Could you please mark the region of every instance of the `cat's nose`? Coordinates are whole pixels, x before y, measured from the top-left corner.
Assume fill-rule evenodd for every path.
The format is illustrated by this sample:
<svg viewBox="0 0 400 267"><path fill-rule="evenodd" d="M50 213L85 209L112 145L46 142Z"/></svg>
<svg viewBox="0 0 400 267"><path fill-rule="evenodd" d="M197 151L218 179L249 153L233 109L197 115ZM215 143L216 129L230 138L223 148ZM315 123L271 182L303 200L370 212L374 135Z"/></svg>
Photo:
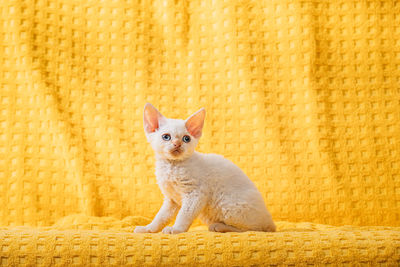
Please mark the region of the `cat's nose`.
<svg viewBox="0 0 400 267"><path fill-rule="evenodd" d="M171 142L173 143L175 147L180 147L182 143L181 142L179 139L176 139Z"/></svg>

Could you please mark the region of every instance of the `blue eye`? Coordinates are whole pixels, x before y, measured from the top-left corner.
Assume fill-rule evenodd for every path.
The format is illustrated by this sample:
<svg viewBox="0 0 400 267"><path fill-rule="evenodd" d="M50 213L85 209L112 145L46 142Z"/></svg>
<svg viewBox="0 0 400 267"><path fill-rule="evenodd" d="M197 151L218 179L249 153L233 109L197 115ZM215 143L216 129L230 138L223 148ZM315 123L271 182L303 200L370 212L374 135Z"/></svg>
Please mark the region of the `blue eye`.
<svg viewBox="0 0 400 267"><path fill-rule="evenodd" d="M162 137L163 140L167 141L171 140L171 136L168 134L163 134Z"/></svg>
<svg viewBox="0 0 400 267"><path fill-rule="evenodd" d="M191 139L190 136L186 135L184 136L183 136L182 140L184 140L182 141L186 143L190 142Z"/></svg>

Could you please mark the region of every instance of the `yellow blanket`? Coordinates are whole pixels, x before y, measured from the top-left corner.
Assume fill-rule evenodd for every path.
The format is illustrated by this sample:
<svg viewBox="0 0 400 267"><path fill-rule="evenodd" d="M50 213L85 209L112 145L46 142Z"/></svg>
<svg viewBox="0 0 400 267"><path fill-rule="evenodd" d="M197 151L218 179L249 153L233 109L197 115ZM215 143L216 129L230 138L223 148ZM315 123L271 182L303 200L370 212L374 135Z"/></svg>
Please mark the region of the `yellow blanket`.
<svg viewBox="0 0 400 267"><path fill-rule="evenodd" d="M91 263L88 253L93 236L115 240L99 243L95 261L101 263L162 263L164 255L169 255L166 264L189 263L195 258L206 265L217 259L239 265L266 262L276 264L286 259L288 264L305 263L354 262L399 264L400 183L400 4L396 1L230 1L202 0L187 1L157 0L25 0L21 1L3 0L0 4L0 202L0 265L52 263ZM207 108L207 118L198 151L222 154L242 168L259 188L273 217L284 231L276 234L254 233L218 235L201 231L176 236L135 235L122 229L149 221L161 206L162 196L155 182L153 153L145 138L142 123L143 105L151 101L166 117L185 118L201 107ZM76 227L68 218L79 213L90 233ZM335 225L339 228L313 228L311 232L287 229L307 228L317 224ZM121 254L123 243L132 249L141 247L140 254ZM112 234L103 234L110 225L106 218L117 221ZM288 222L311 222L305 226L298 224L286 227ZM97 230L88 226L98 223L101 227ZM62 250L57 252L58 236ZM164 242L169 252L162 252Z"/></svg>
<svg viewBox="0 0 400 267"><path fill-rule="evenodd" d="M133 234L134 225L148 223L148 218L129 216L122 220L118 220L107 217L91 217L75 214L64 218L51 227L32 228L26 227L0 228L0 266L11 266L24 265L47 266L51 265L58 266L180 266L284 266L297 265L326 266L333 265L398 266L400 262L400 227L368 226L361 227L347 226L337 227L312 223L301 223L277 222L278 232L273 233L253 232L221 234L207 231L204 226L193 227L189 232L177 235L153 234Z"/></svg>

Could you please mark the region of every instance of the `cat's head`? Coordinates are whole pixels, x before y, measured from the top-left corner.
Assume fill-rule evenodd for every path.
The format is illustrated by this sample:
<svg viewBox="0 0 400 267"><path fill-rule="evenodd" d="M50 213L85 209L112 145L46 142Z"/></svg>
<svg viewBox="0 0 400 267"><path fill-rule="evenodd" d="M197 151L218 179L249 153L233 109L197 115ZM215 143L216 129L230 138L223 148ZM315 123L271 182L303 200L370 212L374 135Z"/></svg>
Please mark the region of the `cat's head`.
<svg viewBox="0 0 400 267"><path fill-rule="evenodd" d="M193 153L200 137L201 137L205 116L205 110L203 108L198 111L185 120L175 119L170 119L165 117L153 106L149 103L147 103L144 108L144 128L146 136L149 142L157 155L169 160L183 160L189 158Z"/></svg>

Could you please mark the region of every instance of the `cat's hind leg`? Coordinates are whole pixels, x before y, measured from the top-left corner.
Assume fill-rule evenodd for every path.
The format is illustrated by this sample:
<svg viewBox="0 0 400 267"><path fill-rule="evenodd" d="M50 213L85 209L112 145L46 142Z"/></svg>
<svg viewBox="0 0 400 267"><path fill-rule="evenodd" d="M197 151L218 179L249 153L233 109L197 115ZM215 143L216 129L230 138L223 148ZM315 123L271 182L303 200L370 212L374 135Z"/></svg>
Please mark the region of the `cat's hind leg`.
<svg viewBox="0 0 400 267"><path fill-rule="evenodd" d="M216 232L226 233L227 232L242 232L244 231L233 226L227 225L223 223L214 223L210 225L209 226L209 231Z"/></svg>

